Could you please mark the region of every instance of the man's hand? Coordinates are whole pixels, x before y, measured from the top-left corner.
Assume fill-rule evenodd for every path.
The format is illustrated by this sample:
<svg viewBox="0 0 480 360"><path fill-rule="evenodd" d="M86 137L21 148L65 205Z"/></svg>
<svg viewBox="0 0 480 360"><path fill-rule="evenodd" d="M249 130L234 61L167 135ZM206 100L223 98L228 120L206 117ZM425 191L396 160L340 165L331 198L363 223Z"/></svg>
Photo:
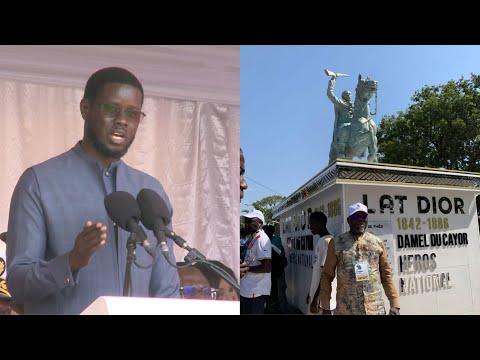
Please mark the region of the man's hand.
<svg viewBox="0 0 480 360"><path fill-rule="evenodd" d="M389 312L389 315L400 315L400 308L392 307Z"/></svg>
<svg viewBox="0 0 480 360"><path fill-rule="evenodd" d="M335 79L337 77L337 73L334 72L327 69L324 70L326 75L332 77L330 78Z"/></svg>
<svg viewBox="0 0 480 360"><path fill-rule="evenodd" d="M70 266L72 273L79 270L87 265L95 252L105 245L107 236L106 231L107 227L101 223L92 224L94 223L91 221L87 221L83 229L76 238L74 248L70 251L69 260Z"/></svg>
<svg viewBox="0 0 480 360"><path fill-rule="evenodd" d="M240 278L243 278L246 274L250 268L249 269L249 265L245 262L244 262L240 264Z"/></svg>

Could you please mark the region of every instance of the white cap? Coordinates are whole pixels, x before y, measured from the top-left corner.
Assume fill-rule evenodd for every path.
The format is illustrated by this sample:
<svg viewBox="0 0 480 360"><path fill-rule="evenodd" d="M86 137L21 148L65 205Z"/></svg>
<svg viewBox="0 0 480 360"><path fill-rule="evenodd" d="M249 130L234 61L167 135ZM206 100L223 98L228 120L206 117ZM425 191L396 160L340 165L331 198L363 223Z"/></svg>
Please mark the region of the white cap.
<svg viewBox="0 0 480 360"><path fill-rule="evenodd" d="M260 211L255 209L255 210L252 211L246 214L242 215L243 217L252 218L257 218L262 221L263 224L265 224L265 221L263 213Z"/></svg>
<svg viewBox="0 0 480 360"><path fill-rule="evenodd" d="M364 204L360 203L355 203L349 207L349 216L350 216L355 213L360 211L368 214L368 210L366 206Z"/></svg>

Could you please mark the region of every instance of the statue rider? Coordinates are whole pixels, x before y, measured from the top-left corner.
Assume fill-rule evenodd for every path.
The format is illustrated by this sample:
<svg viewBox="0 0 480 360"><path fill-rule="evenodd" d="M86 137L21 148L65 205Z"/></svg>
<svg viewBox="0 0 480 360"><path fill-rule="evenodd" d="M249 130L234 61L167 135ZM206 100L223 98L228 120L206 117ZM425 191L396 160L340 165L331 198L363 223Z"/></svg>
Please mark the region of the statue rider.
<svg viewBox="0 0 480 360"><path fill-rule="evenodd" d="M335 120L333 133L333 137L330 149L329 158L329 164L336 160L335 159L339 158L346 159L346 147L348 142L351 122L353 114L354 105L353 105L351 92L347 90L343 91L340 99L337 98L334 93L334 87L337 76L346 75L342 74L339 74L326 70L327 75L332 76L328 84L327 95L334 105L335 116Z"/></svg>

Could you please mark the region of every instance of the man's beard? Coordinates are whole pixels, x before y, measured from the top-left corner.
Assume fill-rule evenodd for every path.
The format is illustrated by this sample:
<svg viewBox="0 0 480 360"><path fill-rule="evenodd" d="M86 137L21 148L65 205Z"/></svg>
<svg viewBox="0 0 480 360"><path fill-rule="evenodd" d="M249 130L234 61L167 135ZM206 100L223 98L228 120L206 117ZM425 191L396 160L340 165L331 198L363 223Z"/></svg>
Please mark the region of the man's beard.
<svg viewBox="0 0 480 360"><path fill-rule="evenodd" d="M357 234L363 234L364 231L365 233L365 228L363 225L357 228L352 228L352 231Z"/></svg>
<svg viewBox="0 0 480 360"><path fill-rule="evenodd" d="M363 234L366 230L368 226L368 222L364 222L362 225L357 228L351 227L351 231L356 234Z"/></svg>
<svg viewBox="0 0 480 360"><path fill-rule="evenodd" d="M95 149L101 154L109 158L121 158L127 153L130 146L135 138L135 135L124 149L120 149L116 150L109 148L99 140L94 131L88 124L87 126L87 136L90 141Z"/></svg>

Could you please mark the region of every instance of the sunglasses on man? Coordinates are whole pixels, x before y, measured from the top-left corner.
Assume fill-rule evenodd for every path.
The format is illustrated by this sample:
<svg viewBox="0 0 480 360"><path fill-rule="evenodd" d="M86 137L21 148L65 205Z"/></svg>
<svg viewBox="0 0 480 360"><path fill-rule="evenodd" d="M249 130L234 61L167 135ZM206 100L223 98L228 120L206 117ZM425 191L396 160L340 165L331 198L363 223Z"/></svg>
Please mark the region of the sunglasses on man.
<svg viewBox="0 0 480 360"><path fill-rule="evenodd" d="M351 215L350 216L351 219L357 221L355 220L360 220L365 221L367 218L368 216L369 215L363 212L357 212Z"/></svg>

